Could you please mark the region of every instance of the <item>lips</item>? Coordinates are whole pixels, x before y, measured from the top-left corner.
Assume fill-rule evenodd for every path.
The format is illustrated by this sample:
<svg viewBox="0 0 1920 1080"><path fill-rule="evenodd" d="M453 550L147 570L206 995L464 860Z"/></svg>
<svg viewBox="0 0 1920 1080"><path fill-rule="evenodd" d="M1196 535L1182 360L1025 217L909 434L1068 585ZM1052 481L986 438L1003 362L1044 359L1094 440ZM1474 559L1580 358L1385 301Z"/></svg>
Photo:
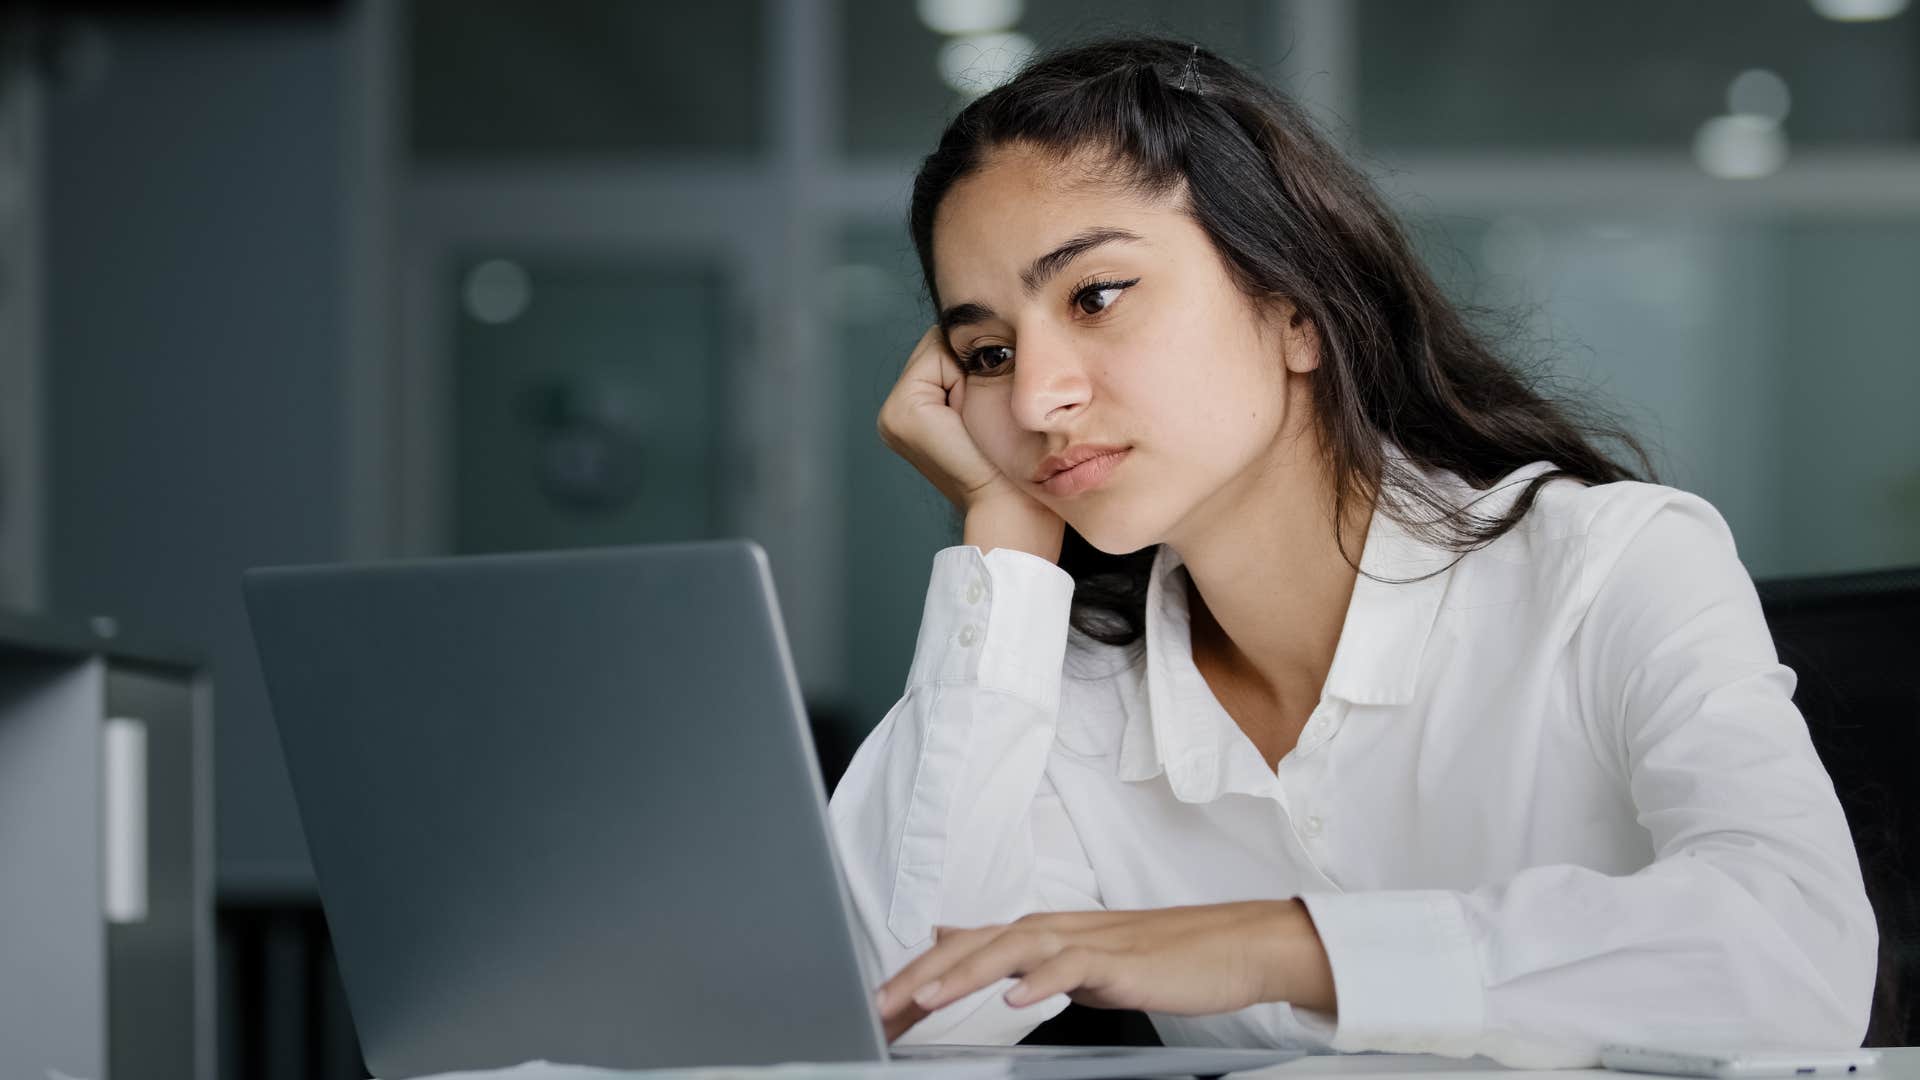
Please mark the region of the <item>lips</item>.
<svg viewBox="0 0 1920 1080"><path fill-rule="evenodd" d="M1035 483L1044 483L1055 475L1079 465L1093 458L1124 451L1126 447L1118 445L1082 444L1070 447L1062 453L1048 457L1041 462L1032 478Z"/></svg>
<svg viewBox="0 0 1920 1080"><path fill-rule="evenodd" d="M1131 450L1127 446L1086 444L1069 448L1062 453L1045 459L1034 474L1034 481L1050 494L1069 495L1091 489L1105 480Z"/></svg>

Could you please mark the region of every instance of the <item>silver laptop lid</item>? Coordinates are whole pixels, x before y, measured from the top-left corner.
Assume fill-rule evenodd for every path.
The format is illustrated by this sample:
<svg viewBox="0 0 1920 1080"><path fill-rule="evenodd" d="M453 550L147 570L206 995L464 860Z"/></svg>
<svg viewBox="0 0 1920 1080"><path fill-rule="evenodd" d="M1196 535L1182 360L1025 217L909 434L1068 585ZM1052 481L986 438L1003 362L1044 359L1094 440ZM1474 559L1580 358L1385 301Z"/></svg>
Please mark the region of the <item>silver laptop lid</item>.
<svg viewBox="0 0 1920 1080"><path fill-rule="evenodd" d="M871 1008L827 825L823 791L763 552L749 541L249 571L244 582L253 630L363 1055L378 1076L501 1066L537 1058L628 1068L884 1059L884 1042Z"/></svg>

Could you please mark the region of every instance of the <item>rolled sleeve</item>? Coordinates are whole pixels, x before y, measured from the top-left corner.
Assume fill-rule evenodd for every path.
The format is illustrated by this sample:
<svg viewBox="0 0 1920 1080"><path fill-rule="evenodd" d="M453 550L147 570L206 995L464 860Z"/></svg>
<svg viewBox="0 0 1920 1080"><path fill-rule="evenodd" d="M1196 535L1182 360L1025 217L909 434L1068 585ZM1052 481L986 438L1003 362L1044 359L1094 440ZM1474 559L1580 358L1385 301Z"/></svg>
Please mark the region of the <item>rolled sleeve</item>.
<svg viewBox="0 0 1920 1080"><path fill-rule="evenodd" d="M1302 895L1327 954L1334 979L1338 1016L1296 1007L1295 1019L1342 1053L1373 1050L1470 1056L1477 1051L1485 1019L1484 982L1474 943L1458 896L1444 890Z"/></svg>

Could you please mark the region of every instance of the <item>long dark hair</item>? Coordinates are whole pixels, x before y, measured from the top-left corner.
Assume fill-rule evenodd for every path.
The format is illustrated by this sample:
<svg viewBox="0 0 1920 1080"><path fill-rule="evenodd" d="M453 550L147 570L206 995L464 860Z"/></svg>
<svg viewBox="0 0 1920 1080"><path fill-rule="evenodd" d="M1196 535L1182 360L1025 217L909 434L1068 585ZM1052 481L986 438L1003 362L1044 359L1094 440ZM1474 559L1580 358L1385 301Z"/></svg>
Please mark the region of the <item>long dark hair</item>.
<svg viewBox="0 0 1920 1080"><path fill-rule="evenodd" d="M952 185L976 171L994 148L1021 143L1065 158L1087 153L1111 166L1114 180L1147 197L1165 196L1184 185L1188 211L1210 238L1238 288L1258 304L1282 297L1311 322L1320 343L1320 367L1311 375L1317 427L1333 484L1336 541L1354 499L1369 499L1414 533L1462 554L1492 542L1523 518L1543 484L1562 477L1594 485L1653 475L1640 443L1606 415L1549 397L1499 354L1442 293L1369 180L1336 150L1297 104L1206 48L1161 37L1101 40L1041 55L1011 80L972 102L952 120L914 179L909 222L929 298L939 311L932 247L933 216ZM1099 552L1069 527L1060 563L1076 579L1073 628L1108 644L1132 643L1143 631L1146 584L1154 547L1121 556ZM1543 459L1555 467L1531 479L1504 512L1480 514L1446 496L1421 470L1446 469L1483 492L1512 470ZM1617 442L1640 469L1618 463L1596 444ZM1404 461L1387 452L1383 441L1399 447Z"/></svg>

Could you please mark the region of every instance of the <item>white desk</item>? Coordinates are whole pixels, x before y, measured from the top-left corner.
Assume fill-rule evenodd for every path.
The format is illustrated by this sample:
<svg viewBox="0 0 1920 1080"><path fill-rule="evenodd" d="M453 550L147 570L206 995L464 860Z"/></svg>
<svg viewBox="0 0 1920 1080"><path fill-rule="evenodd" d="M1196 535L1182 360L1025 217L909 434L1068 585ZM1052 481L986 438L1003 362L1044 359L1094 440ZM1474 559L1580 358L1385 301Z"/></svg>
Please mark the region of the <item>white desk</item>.
<svg viewBox="0 0 1920 1080"><path fill-rule="evenodd" d="M1606 1070L1508 1070L1486 1059L1459 1059L1428 1055L1313 1055L1268 1068L1233 1074L1236 1080L1291 1080L1303 1076L1354 1076L1432 1075L1437 1080L1630 1080L1637 1075ZM492 1072L445 1074L439 1080L803 1080L877 1080L923 1078L945 1071L958 1078L971 1066L974 1073L992 1073L975 1062L959 1068L934 1064L823 1066L777 1066L760 1069L722 1068L652 1072L606 1070L536 1063ZM1881 1048L1882 1062L1878 1074L1861 1074L1874 1080L1920 1080L1920 1047Z"/></svg>
<svg viewBox="0 0 1920 1080"><path fill-rule="evenodd" d="M1599 1077L1611 1080L1629 1080L1638 1075L1601 1069L1549 1070L1508 1070L1486 1059L1459 1059L1428 1055L1383 1055L1311 1056L1266 1069L1234 1074L1240 1080L1278 1080L1301 1076L1369 1076L1403 1074L1447 1074L1446 1080L1493 1078L1501 1080L1588 1080ZM1920 1080L1920 1047L1879 1048L1882 1059L1879 1073L1864 1076L1877 1076L1878 1080Z"/></svg>

